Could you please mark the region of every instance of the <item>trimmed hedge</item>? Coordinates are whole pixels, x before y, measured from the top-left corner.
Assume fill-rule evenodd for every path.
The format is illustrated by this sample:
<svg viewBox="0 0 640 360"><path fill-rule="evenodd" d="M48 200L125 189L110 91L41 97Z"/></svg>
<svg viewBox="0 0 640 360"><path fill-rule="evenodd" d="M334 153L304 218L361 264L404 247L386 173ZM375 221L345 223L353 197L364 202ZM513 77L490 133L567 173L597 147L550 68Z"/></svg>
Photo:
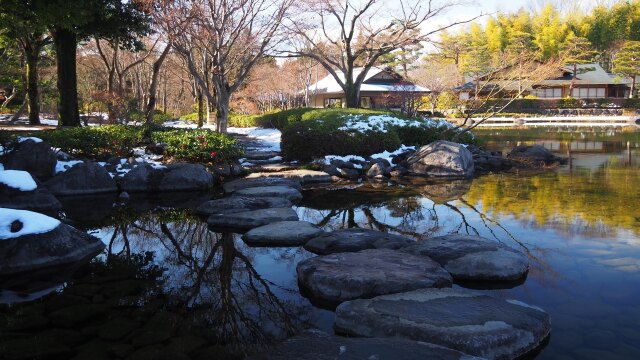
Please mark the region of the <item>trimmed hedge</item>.
<svg viewBox="0 0 640 360"><path fill-rule="evenodd" d="M223 163L231 160L235 160L242 156L243 152L241 148L232 137L209 130L203 129L175 129L177 130L160 131L154 132L151 137L154 142L167 144L167 154L175 158L186 161L199 162Z"/></svg>
<svg viewBox="0 0 640 360"><path fill-rule="evenodd" d="M291 124L282 130L282 137L281 148L283 157L287 160L296 160L307 161L328 155L352 155L367 156L385 151L392 151L398 149L402 144L410 146L421 146L442 139L451 139L456 133L452 131L446 132L451 126L444 122L435 123L417 119L406 119L423 123L419 126L404 126L387 125L384 129L378 128L374 130L360 131L352 129L341 129L349 119L349 115L360 115L360 119L368 119L372 115L389 114L377 111L354 109L326 109L305 113L302 121ZM458 141L469 143L474 143L473 134L466 133ZM393 117L403 119L397 116L392 115ZM314 116L318 117L312 120Z"/></svg>

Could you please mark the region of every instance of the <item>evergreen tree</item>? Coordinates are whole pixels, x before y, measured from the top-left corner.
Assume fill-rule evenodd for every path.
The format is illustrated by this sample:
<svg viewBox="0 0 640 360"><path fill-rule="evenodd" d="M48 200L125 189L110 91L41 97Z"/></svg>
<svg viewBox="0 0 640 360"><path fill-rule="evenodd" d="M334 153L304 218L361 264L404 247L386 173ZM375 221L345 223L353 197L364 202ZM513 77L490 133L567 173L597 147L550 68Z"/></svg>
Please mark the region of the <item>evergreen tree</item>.
<svg viewBox="0 0 640 360"><path fill-rule="evenodd" d="M597 53L592 47L592 44L586 38L582 37L570 36L563 45L561 51L562 60L564 64L571 67L573 72L569 92L572 97L575 80L579 74L580 74L595 70L592 68L578 68L578 65L592 63Z"/></svg>
<svg viewBox="0 0 640 360"><path fill-rule="evenodd" d="M547 60L558 55L561 45L565 40L569 32L567 24L563 22L559 13L553 5L549 4L543 8L540 14L536 15L532 20L533 26L534 41L536 45L540 50L541 54L543 60Z"/></svg>
<svg viewBox="0 0 640 360"><path fill-rule="evenodd" d="M640 41L626 41L615 58L613 71L618 74L632 78L632 83L630 95L633 99L636 85L636 79L640 74Z"/></svg>
<svg viewBox="0 0 640 360"><path fill-rule="evenodd" d="M479 91L481 90L479 86L480 78L490 70L491 66L491 57L486 37L479 25L474 23L471 27L471 31L467 39L467 50L459 64L461 73L472 78L475 85L475 93L474 97L477 99Z"/></svg>

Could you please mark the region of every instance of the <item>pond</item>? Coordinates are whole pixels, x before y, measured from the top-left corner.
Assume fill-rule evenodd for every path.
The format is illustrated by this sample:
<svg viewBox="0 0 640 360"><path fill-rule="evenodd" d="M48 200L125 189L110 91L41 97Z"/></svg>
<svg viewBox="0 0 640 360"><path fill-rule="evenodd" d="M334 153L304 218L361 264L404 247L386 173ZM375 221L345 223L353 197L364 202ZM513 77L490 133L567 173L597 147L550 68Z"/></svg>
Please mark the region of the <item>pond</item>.
<svg viewBox="0 0 640 360"><path fill-rule="evenodd" d="M103 240L108 250L79 269L68 269L25 283L4 283L0 295L0 353L7 358L197 358L236 358L265 344L288 336L305 327L316 327L331 333L334 313L300 294L294 269L299 261L314 256L301 248L253 248L246 245L238 234L212 232L190 209L203 200L220 194L181 195L172 197L132 199L129 206L112 206L114 199L75 199L67 221ZM305 200L295 208L301 218L329 230L358 227L398 233L424 240L431 236L455 232L483 235L527 252L532 264L526 281L503 288L487 288L481 284L461 283L453 286L471 288L501 298L516 299L542 307L551 315L552 333L544 348L529 357L539 359L639 359L640 351L640 235L640 134L546 133L529 134L495 131L479 132L487 148L504 151L519 142L542 144L562 156L572 156L570 164L544 171L491 174L468 181L352 184L340 187L330 186L304 190Z"/></svg>

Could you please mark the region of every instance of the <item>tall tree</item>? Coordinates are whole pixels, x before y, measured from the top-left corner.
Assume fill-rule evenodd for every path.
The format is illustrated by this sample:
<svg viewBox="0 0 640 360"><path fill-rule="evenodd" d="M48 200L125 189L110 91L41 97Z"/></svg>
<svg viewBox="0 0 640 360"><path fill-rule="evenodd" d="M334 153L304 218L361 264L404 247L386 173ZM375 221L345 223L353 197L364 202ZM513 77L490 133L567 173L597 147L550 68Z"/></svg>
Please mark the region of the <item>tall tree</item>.
<svg viewBox="0 0 640 360"><path fill-rule="evenodd" d="M448 9L456 4L451 2L400 0L392 7L380 0L355 1L320 0L309 2L297 18L291 19L288 26L296 36L290 38L290 56L300 56L309 57L319 62L331 75L344 91L347 107L360 107L360 88L369 71L379 60L383 56L395 50L429 40L431 36L453 26L468 21L457 21L422 32L423 25L431 22ZM354 71L358 66L362 68L360 72Z"/></svg>
<svg viewBox="0 0 640 360"><path fill-rule="evenodd" d="M26 97L30 124L40 124L40 117L38 65L43 47L49 44L51 39L47 34L46 25L39 16L35 1L13 0L0 0L0 29L4 29L6 36L19 44L25 61L25 81Z"/></svg>
<svg viewBox="0 0 640 360"><path fill-rule="evenodd" d="M78 103L76 60L77 45L79 41L92 36L111 41L118 39L120 48L129 49L140 49L143 45L139 37L146 34L150 31L150 20L145 8L145 1L139 0L124 1L120 0L75 0L71 2L67 0L33 0L37 5L38 16L46 20L53 35L54 45L56 52L59 96L58 109L59 125L64 126L80 126Z"/></svg>
<svg viewBox="0 0 640 360"><path fill-rule="evenodd" d="M592 47L592 45L586 38L573 36L568 38L561 48L561 56L564 64L572 68L572 77L569 90L570 96L573 96L573 89L578 75L584 73L595 70L592 68L578 67L578 65L592 63L597 53Z"/></svg>
<svg viewBox="0 0 640 360"><path fill-rule="evenodd" d="M633 98L636 86L636 80L639 75L640 77L640 41L626 41L614 60L614 66L613 71L618 74L632 78L632 82L630 94L630 98Z"/></svg>
<svg viewBox="0 0 640 360"><path fill-rule="evenodd" d="M194 77L210 103L215 104L217 127L219 132L226 132L231 97L243 84L255 64L276 46L281 23L294 0L218 0L214 1L186 0L176 1L162 0L166 16L163 27L177 52L184 58L191 73ZM213 67L209 74L199 70L198 65L192 55L196 47L206 54ZM205 85L210 81L215 89L215 94Z"/></svg>
<svg viewBox="0 0 640 360"><path fill-rule="evenodd" d="M481 88L479 79L481 77L489 72L492 66L490 53L486 38L480 26L474 23L471 27L471 31L467 40L467 51L464 55L459 65L460 66L460 70L464 75L473 79L475 87L474 97L477 99Z"/></svg>
<svg viewBox="0 0 640 360"><path fill-rule="evenodd" d="M567 36L569 31L567 24L563 22L559 12L550 2L532 19L533 27L533 31L535 38L534 42L540 50L541 54L543 60L547 60L558 55L562 44Z"/></svg>

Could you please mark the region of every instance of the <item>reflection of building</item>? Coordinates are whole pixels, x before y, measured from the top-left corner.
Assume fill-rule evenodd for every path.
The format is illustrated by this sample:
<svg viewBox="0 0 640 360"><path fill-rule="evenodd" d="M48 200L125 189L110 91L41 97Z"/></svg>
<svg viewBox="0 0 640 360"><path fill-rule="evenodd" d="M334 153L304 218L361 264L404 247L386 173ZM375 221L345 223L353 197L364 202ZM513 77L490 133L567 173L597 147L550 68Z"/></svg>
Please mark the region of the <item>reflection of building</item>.
<svg viewBox="0 0 640 360"><path fill-rule="evenodd" d="M429 90L414 84L402 78L402 76L389 68L372 67L367 73L360 89L360 97L361 107L366 108L400 108L401 101L404 96L422 96L427 94ZM343 90L333 76L330 74L308 88L310 94L310 106L315 108L330 107L344 107L346 102ZM355 68L353 78L356 79L364 68ZM337 73L343 81L345 76L339 70Z"/></svg>
<svg viewBox="0 0 640 360"><path fill-rule="evenodd" d="M518 82L508 68L502 71L483 76L478 79L478 97L482 98L486 96L510 98L517 95L521 92L522 97L530 95L542 100L549 99L558 99L570 97L578 99L623 99L628 97L631 86L632 79L621 78L617 75L608 73L597 63L577 65L577 75L573 83L573 88L570 92L573 75L573 67L563 67L547 79L536 81L532 84L528 81ZM467 77L467 82L463 85L454 89L462 100L474 98L476 89L476 80Z"/></svg>

